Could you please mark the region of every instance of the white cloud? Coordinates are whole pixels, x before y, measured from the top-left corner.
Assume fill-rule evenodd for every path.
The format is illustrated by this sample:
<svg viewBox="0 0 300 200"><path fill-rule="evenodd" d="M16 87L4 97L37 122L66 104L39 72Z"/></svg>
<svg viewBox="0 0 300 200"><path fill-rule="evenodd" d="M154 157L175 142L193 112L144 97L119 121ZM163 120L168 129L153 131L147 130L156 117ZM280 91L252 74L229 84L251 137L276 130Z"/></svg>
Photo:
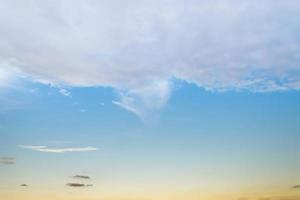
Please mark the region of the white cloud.
<svg viewBox="0 0 300 200"><path fill-rule="evenodd" d="M72 93L65 89L60 89L59 92L60 93L65 96L70 96L71 94Z"/></svg>
<svg viewBox="0 0 300 200"><path fill-rule="evenodd" d="M31 145L18 145L18 147L23 148L35 150L40 149L47 148L47 146L43 146Z"/></svg>
<svg viewBox="0 0 300 200"><path fill-rule="evenodd" d="M157 81L146 86L134 89L132 89L129 91L120 91L119 94L119 101L112 101L112 103L133 113L140 117L145 119L149 113L150 112L154 110L160 109L166 102L168 99L170 95L171 89L171 83L167 80L165 81Z"/></svg>
<svg viewBox="0 0 300 200"><path fill-rule="evenodd" d="M8 83L10 80L11 74L7 71L5 69L1 69L0 67L0 87L3 86L1 87L8 85Z"/></svg>
<svg viewBox="0 0 300 200"><path fill-rule="evenodd" d="M98 149L94 147L90 147L72 148L52 148L45 146L26 145L25 145L19 145L18 147L22 148L29 149L36 151L43 152L54 153L58 153L75 152L81 152L94 151L98 150Z"/></svg>
<svg viewBox="0 0 300 200"><path fill-rule="evenodd" d="M129 97L123 97L120 102L118 101L112 101L112 103L133 113L139 116L141 116L141 114L140 110L137 109L135 104L134 103L134 99Z"/></svg>
<svg viewBox="0 0 300 200"><path fill-rule="evenodd" d="M17 80L17 78L20 78L22 76L20 72L17 68L11 66L7 63L0 60L0 88L12 88L17 87L14 85Z"/></svg>
<svg viewBox="0 0 300 200"><path fill-rule="evenodd" d="M172 78L178 78L195 84L209 90L249 90L259 92L278 91L294 89L300 89L300 28L300 2L291 0L240 1L236 0L184 0L175 1L165 0L142 1L138 0L123 1L119 0L103 1L87 1L83 0L65 1L27 1L2 1L0 5L0 62L8 62L13 66L31 76L33 80L57 85L76 86L82 87L89 86L109 86L115 88L120 94L120 99L114 103L139 115L149 110L159 108L167 99L171 90L170 86Z"/></svg>

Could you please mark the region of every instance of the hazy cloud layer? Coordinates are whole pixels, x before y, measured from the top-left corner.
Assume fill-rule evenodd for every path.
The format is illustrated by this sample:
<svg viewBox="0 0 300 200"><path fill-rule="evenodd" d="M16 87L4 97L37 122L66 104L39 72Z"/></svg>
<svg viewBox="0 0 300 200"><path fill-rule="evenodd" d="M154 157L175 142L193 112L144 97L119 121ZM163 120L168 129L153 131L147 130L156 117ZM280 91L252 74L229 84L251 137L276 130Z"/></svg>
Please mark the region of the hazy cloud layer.
<svg viewBox="0 0 300 200"><path fill-rule="evenodd" d="M66 186L73 187L89 187L94 186L92 184L88 184L76 183L67 183Z"/></svg>
<svg viewBox="0 0 300 200"><path fill-rule="evenodd" d="M300 196L281 196L277 197L273 197L261 198L257 200L296 200L300 199Z"/></svg>
<svg viewBox="0 0 300 200"><path fill-rule="evenodd" d="M159 0L145 1L135 0L87 1L83 0L65 1L20 1L16 0L6 1L2 0L0 4L0 63L21 72L32 79L44 83L73 86L110 86L119 91L120 97L115 104L140 116L149 110L157 109L164 105L171 92L173 78L181 79L198 85L209 90L245 89L257 92L281 91L300 88L300 2L292 0L270 0L258 1L218 0L214 1L204 0L180 0L175 2L170 0ZM0 71L0 86L7 82L9 73L4 70ZM69 95L68 91L60 91L65 95Z"/></svg>
<svg viewBox="0 0 300 200"><path fill-rule="evenodd" d="M238 200L296 200L300 199L300 196L290 196L286 195L288 196L277 196L269 197L253 198L248 198L242 197L244 198L238 198Z"/></svg>
<svg viewBox="0 0 300 200"><path fill-rule="evenodd" d="M22 148L29 149L36 151L42 152L53 153L58 153L75 152L81 152L94 151L98 150L97 148L93 147L89 147L71 148L52 148L45 146L26 145L25 145L19 145L18 147Z"/></svg>
<svg viewBox="0 0 300 200"><path fill-rule="evenodd" d="M0 164L8 165L15 164L15 158L11 157L0 157Z"/></svg>

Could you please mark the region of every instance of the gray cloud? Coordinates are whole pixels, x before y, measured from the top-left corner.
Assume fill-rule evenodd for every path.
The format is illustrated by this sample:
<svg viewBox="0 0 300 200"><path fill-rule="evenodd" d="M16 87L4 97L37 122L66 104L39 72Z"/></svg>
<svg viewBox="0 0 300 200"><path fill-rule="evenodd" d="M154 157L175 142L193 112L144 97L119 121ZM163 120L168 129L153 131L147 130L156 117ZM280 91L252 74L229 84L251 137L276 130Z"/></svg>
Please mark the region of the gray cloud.
<svg viewBox="0 0 300 200"><path fill-rule="evenodd" d="M295 185L290 188L294 189L300 189L300 185Z"/></svg>
<svg viewBox="0 0 300 200"><path fill-rule="evenodd" d="M75 175L70 177L73 177L71 178L85 179L91 179L90 176L82 175Z"/></svg>
<svg viewBox="0 0 300 200"><path fill-rule="evenodd" d="M66 186L73 187L89 187L94 186L92 184L88 184L76 183L67 183Z"/></svg>
<svg viewBox="0 0 300 200"><path fill-rule="evenodd" d="M26 184L22 184L19 186L24 187L28 187L28 185Z"/></svg>
<svg viewBox="0 0 300 200"><path fill-rule="evenodd" d="M66 1L32 1L28 2L13 0L0 2L0 62L5 68L0 74L0 84L7 81L12 69L35 81L57 85L80 87L87 86L110 86L119 91L120 97L115 104L142 117L149 110L158 109L164 105L170 95L174 78L195 84L208 90L248 90L258 92L283 91L300 88L300 2L292 0L254 0L250 1L226 0L184 0L175 1L165 0L142 1L136 0L86 1L82 0Z"/></svg>
<svg viewBox="0 0 300 200"><path fill-rule="evenodd" d="M15 164L15 158L11 157L0 157L0 164L8 165Z"/></svg>

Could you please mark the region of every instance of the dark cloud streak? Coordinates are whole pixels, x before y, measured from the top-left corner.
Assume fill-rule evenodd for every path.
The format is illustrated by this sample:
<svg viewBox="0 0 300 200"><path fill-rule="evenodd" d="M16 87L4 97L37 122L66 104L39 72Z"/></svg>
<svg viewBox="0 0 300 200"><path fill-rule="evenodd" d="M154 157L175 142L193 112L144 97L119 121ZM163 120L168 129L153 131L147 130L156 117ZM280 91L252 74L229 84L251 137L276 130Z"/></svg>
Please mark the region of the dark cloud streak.
<svg viewBox="0 0 300 200"><path fill-rule="evenodd" d="M295 185L291 187L293 188L291 189L300 189L300 185Z"/></svg>
<svg viewBox="0 0 300 200"><path fill-rule="evenodd" d="M15 158L11 157L0 157L0 164L8 165L15 164Z"/></svg>
<svg viewBox="0 0 300 200"><path fill-rule="evenodd" d="M67 183L66 186L73 187L89 187L94 186L92 184L88 184L76 183Z"/></svg>
<svg viewBox="0 0 300 200"><path fill-rule="evenodd" d="M71 176L71 178L82 179L91 179L90 176L82 175L73 175L75 176Z"/></svg>

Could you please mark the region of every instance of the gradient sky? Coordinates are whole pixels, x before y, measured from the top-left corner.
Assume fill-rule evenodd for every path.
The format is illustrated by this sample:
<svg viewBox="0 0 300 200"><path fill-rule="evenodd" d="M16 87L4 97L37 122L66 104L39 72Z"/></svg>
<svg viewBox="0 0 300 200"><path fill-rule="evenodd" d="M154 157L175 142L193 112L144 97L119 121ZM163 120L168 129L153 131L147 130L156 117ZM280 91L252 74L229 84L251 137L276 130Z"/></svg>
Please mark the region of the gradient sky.
<svg viewBox="0 0 300 200"><path fill-rule="evenodd" d="M275 2L270 0L245 2L220 0L213 2L204 0L198 1L117 1L5 1L0 1L0 199L11 200L179 200L300 200L300 2L289 0Z"/></svg>

